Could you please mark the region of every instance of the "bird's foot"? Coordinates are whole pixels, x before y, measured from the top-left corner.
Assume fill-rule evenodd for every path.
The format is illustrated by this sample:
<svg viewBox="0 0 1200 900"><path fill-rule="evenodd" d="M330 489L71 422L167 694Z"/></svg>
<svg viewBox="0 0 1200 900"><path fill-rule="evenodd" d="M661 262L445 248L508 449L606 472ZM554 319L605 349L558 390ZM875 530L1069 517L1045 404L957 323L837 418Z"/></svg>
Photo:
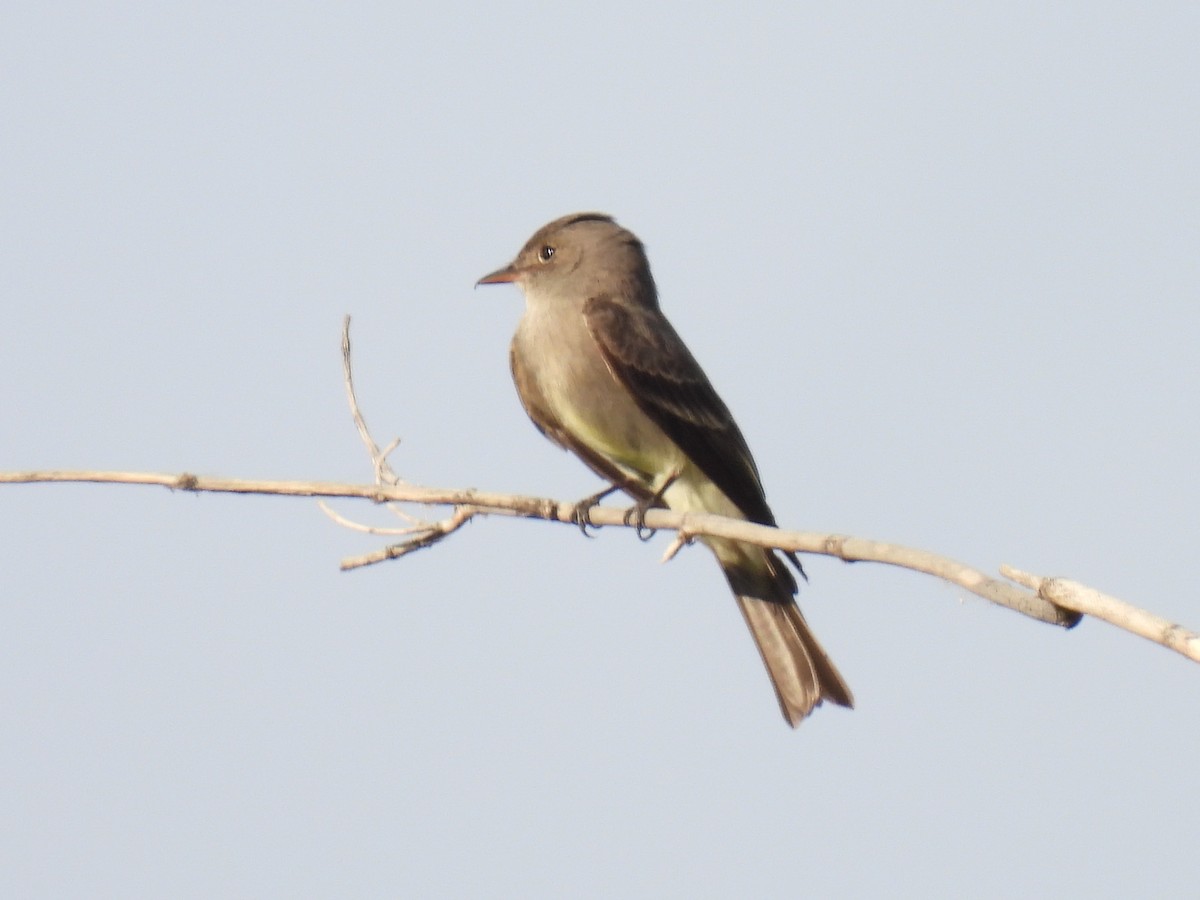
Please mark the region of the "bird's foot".
<svg viewBox="0 0 1200 900"><path fill-rule="evenodd" d="M645 527L645 516L650 509L657 508L666 508L663 499L665 493L678 477L679 473L675 472L671 474L657 490L650 497L640 500L628 509L623 516L624 525L634 527L638 538L644 542L649 540L656 534L656 530Z"/></svg>
<svg viewBox="0 0 1200 900"><path fill-rule="evenodd" d="M585 537L593 537L587 529L599 530L599 526L593 524L590 517L591 510L598 505L605 498L619 489L615 484L592 495L586 497L576 503L572 511L572 518Z"/></svg>

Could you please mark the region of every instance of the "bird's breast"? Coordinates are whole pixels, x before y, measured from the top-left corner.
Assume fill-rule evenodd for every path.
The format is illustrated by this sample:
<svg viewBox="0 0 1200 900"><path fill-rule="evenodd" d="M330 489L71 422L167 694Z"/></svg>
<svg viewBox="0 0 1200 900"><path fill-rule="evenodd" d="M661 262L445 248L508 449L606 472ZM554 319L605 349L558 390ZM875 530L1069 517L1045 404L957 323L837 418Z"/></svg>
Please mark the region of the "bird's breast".
<svg viewBox="0 0 1200 900"><path fill-rule="evenodd" d="M614 376L586 325L581 310L526 310L514 338L513 353L524 374L525 386L518 382L518 390L535 394L523 398L527 406L544 408L560 425L594 451L625 469L651 478L682 455L658 425L642 411L625 385Z"/></svg>

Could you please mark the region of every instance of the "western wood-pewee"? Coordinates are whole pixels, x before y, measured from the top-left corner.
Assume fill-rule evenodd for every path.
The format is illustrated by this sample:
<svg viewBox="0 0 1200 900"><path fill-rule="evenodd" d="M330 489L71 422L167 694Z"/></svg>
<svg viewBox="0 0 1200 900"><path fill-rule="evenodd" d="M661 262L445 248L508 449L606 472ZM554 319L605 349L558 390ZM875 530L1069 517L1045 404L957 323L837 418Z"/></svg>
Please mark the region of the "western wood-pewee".
<svg viewBox="0 0 1200 900"><path fill-rule="evenodd" d="M754 460L730 412L659 307L655 286L641 241L605 214L585 213L563 217L536 231L511 264L480 279L479 284L511 282L522 289L527 303L510 348L511 370L522 404L538 429L553 442L577 455L591 469L644 505L659 503L673 510L708 512L775 526ZM795 601L797 582L776 552L741 542L705 537L727 578L764 661L786 720L794 727L825 699L848 708L854 703L849 688L810 631ZM783 554L802 573L794 552Z"/></svg>

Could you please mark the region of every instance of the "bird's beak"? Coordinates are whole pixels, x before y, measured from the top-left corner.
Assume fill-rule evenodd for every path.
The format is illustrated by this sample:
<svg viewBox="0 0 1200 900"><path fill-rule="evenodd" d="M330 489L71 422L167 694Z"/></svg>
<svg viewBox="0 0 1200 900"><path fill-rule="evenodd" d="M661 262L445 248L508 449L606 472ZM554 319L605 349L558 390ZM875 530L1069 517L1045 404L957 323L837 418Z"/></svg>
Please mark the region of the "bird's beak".
<svg viewBox="0 0 1200 900"><path fill-rule="evenodd" d="M489 284L510 283L514 282L519 278L521 273L516 268L514 264L510 264L487 275L477 281L476 286Z"/></svg>

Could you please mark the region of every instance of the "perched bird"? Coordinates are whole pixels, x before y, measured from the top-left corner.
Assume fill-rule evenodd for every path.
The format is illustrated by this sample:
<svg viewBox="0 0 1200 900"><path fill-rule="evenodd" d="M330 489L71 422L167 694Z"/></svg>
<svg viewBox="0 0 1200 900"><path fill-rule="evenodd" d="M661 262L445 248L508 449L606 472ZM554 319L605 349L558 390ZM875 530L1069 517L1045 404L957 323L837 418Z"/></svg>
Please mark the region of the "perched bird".
<svg viewBox="0 0 1200 900"><path fill-rule="evenodd" d="M512 375L523 406L538 429L553 442L574 453L597 474L636 499L642 511L657 504L679 511L708 512L775 526L756 465L743 436L706 375L660 309L656 289L642 242L606 214L578 213L558 219L537 230L510 264L482 278L477 284L513 283L523 290L526 304L509 351ZM809 629L795 601L797 581L776 552L738 541L704 536L703 542L714 552L761 653L786 721L794 727L824 700L851 708L851 691ZM804 574L794 552L783 554Z"/></svg>

